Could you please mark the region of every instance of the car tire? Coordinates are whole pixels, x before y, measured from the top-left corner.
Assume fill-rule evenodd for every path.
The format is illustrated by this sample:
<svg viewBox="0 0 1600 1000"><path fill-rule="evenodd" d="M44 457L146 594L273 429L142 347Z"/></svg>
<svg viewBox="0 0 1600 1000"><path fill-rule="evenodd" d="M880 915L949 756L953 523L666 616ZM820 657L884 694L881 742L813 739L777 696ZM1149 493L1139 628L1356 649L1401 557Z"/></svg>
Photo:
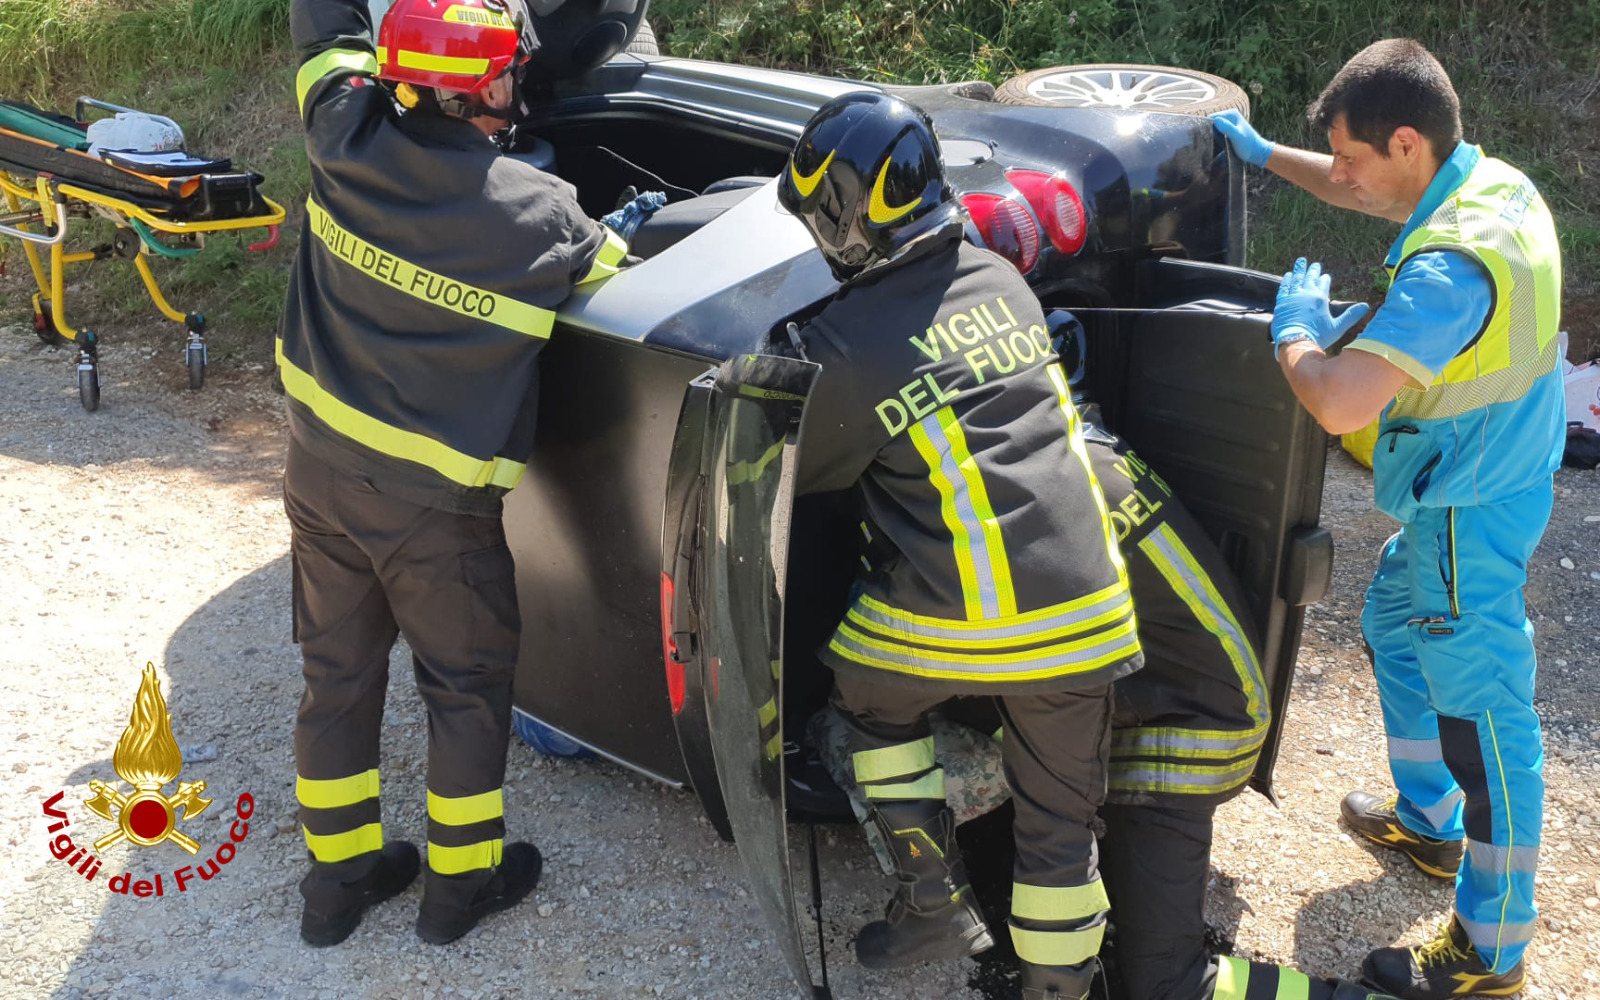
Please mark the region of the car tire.
<svg viewBox="0 0 1600 1000"><path fill-rule="evenodd" d="M1083 107L1138 111L1156 111L1201 116L1232 109L1249 114L1249 97L1240 86L1220 77L1182 68L1132 64L1083 64L1054 67L1028 72L1007 80L996 89L996 102L1028 106Z"/></svg>
<svg viewBox="0 0 1600 1000"><path fill-rule="evenodd" d="M520 712L513 712L513 730L529 747L546 756L576 759L590 759L595 756L593 752L543 723Z"/></svg>
<svg viewBox="0 0 1600 1000"><path fill-rule="evenodd" d="M633 38L624 51L631 53L647 55L661 55L662 53L652 26L647 18L642 19Z"/></svg>

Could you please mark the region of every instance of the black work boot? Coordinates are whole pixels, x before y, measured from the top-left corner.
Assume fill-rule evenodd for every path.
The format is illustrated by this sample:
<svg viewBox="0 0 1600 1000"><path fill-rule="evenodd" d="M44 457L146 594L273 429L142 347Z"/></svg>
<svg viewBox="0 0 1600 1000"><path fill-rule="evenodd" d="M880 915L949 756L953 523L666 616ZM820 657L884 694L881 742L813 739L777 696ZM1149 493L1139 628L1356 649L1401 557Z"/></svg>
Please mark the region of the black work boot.
<svg viewBox="0 0 1600 1000"><path fill-rule="evenodd" d="M899 886L886 911L886 919L863 926L856 940L857 959L867 968L885 969L932 961L953 961L988 950L994 942L973 896L954 836L954 814L937 800L877 801L869 816L893 854Z"/></svg>
<svg viewBox="0 0 1600 1000"><path fill-rule="evenodd" d="M415 931L423 941L433 944L445 944L455 940L471 930L485 917L512 907L530 894L537 885L542 869L542 857L532 843L516 842L504 846L500 864L486 873L478 872L468 876L442 876L429 870Z"/></svg>
<svg viewBox="0 0 1600 1000"><path fill-rule="evenodd" d="M1455 879L1463 856L1463 842L1459 840L1436 840L1414 832L1403 825L1396 813L1397 796L1384 800L1360 790L1350 792L1341 803L1341 816L1352 829L1366 839L1380 846L1404 853L1420 870L1434 877Z"/></svg>
<svg viewBox="0 0 1600 1000"><path fill-rule="evenodd" d="M338 873L347 862L328 864L313 862L313 870L300 882L304 901L300 931L303 941L316 948L337 945L347 939L359 924L366 909L400 894L414 881L420 867L419 850L411 843L397 840L385 844L375 859L368 862L365 871L353 877L341 878Z"/></svg>
<svg viewBox="0 0 1600 1000"><path fill-rule="evenodd" d="M1405 1000L1442 1000L1446 998L1488 997L1508 997L1523 989L1524 965L1520 962L1506 973L1494 974L1482 960L1458 920L1454 916L1433 941L1421 946L1380 948L1370 953L1363 963L1363 981Z"/></svg>
<svg viewBox="0 0 1600 1000"><path fill-rule="evenodd" d="M1093 958L1076 965L1066 966L1046 966L1023 962L1021 966L1021 1000L1086 1000L1099 964Z"/></svg>

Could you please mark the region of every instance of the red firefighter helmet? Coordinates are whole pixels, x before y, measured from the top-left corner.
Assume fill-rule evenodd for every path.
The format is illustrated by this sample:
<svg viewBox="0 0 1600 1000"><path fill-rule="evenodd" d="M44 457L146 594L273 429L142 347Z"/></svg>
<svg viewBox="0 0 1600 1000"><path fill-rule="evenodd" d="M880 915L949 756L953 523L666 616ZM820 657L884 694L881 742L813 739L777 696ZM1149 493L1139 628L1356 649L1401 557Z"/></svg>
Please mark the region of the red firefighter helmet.
<svg viewBox="0 0 1600 1000"><path fill-rule="evenodd" d="M380 24L377 52L380 80L476 94L528 52L522 41L521 3L514 5L506 0L396 0Z"/></svg>

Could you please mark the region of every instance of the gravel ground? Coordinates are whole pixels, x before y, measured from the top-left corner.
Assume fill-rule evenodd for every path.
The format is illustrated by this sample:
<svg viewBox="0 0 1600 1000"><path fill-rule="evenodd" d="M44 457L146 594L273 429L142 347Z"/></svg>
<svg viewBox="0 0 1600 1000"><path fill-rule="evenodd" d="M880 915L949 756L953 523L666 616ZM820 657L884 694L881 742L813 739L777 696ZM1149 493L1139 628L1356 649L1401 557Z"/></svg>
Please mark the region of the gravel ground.
<svg viewBox="0 0 1600 1000"><path fill-rule="evenodd" d="M513 741L507 784L508 827L546 851L546 877L531 901L445 949L420 945L411 930L418 890L373 911L346 946L314 952L297 941L298 881L305 851L295 830L290 729L299 690L297 654L288 640L288 530L281 511L282 418L264 365L217 365L204 392L184 390L171 330L107 339L104 409L92 416L79 409L68 352L43 348L24 327L0 328L0 493L8 515L0 529L5 601L0 602L0 744L7 791L0 821L0 997L551 997L576 995L759 998L793 996L732 848L719 842L692 798L612 766L545 759ZM1333 596L1311 612L1278 779L1281 808L1250 794L1224 807L1219 818L1210 919L1241 955L1294 963L1314 974L1352 973L1370 946L1423 940L1449 911L1450 889L1353 840L1336 822L1338 798L1350 787L1383 788L1386 778L1379 712L1355 621L1361 588L1390 522L1373 511L1366 471L1331 452L1324 518L1339 542ZM1528 597L1539 633L1549 789L1540 892L1541 920L1525 996L1566 1000L1600 997L1600 677L1590 669L1600 613L1600 474L1561 471L1554 522L1532 565ZM171 872L193 861L175 846L110 846L92 883L50 855L44 802L60 790L74 840L85 844L111 830L82 806L91 779L113 780L111 759L146 661L155 661L180 745L215 747L215 759L187 763L181 780L205 779L216 804L182 827L209 857L225 839L241 793L255 802L247 833L217 877L176 890ZM851 930L877 913L888 890L854 829L832 828L821 834L831 974L840 997L992 997L974 963L888 975L858 971L848 957ZM425 840L421 709L402 649L396 652L383 754L388 834ZM137 880L165 872L162 898L108 893L109 878L127 871Z"/></svg>

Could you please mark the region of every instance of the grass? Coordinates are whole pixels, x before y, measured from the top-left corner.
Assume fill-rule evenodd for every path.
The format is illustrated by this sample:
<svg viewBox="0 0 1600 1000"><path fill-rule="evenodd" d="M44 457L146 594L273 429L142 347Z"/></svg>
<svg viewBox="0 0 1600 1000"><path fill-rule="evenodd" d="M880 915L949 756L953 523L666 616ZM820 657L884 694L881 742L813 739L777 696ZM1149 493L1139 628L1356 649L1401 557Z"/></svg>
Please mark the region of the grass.
<svg viewBox="0 0 1600 1000"><path fill-rule="evenodd" d="M1248 89L1259 128L1278 141L1321 149L1303 122L1303 108L1348 55L1373 39L1394 35L1416 36L1441 57L1462 96L1468 137L1534 177L1557 218L1566 260L1567 320L1579 350L1600 351L1600 126L1595 109L1600 88L1600 0L1442 0L1429 4L1398 4L1385 0L1295 0L1281 3L1232 0L654 0L650 17L665 48L678 55L782 67L888 82L923 83L977 78L997 82L1024 70L1069 63L1126 61L1185 66L1221 74ZM287 50L288 0L0 0L0 95L65 110L80 92L168 115L184 125L194 151L226 154L267 176L266 192L296 215L309 183L291 95L292 58ZM1255 267L1281 269L1303 252L1325 260L1345 297L1370 297L1382 288L1380 260L1394 233L1393 226L1322 205L1269 179L1253 196L1248 254ZM248 256L236 237L215 237L207 252L189 261L156 265L175 299L195 300L213 318L215 330L236 330L243 350L262 350L276 321L295 241L288 225L280 248ZM92 308L104 304L118 323L146 310L134 280L102 266L88 283ZM21 258L5 241L0 254L16 272ZM15 314L18 296L12 284L2 307Z"/></svg>

